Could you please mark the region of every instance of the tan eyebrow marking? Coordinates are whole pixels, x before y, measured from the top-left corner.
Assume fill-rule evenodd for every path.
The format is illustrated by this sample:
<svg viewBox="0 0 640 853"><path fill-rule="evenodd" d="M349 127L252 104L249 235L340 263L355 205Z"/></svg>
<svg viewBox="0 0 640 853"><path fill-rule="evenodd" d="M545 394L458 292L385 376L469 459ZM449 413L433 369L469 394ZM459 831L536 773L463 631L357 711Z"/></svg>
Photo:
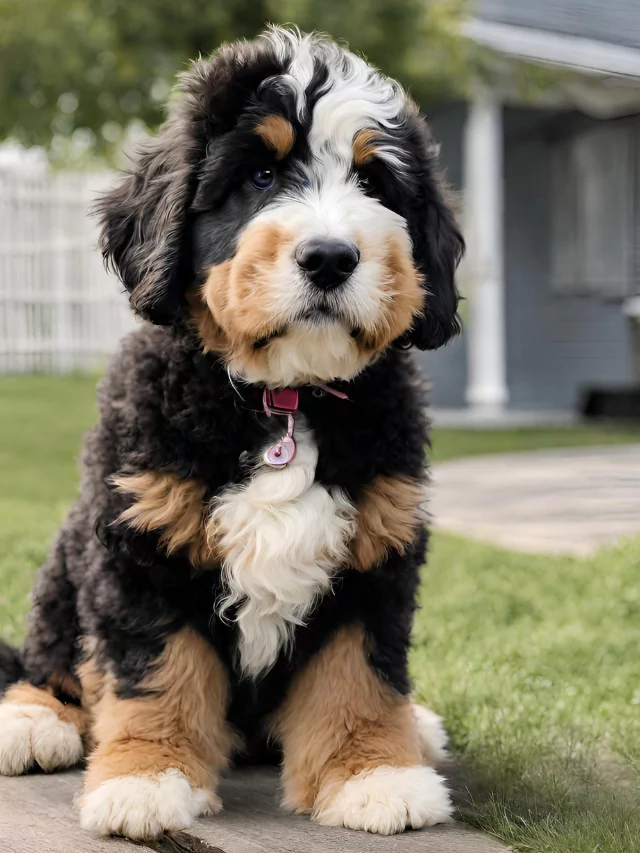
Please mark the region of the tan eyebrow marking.
<svg viewBox="0 0 640 853"><path fill-rule="evenodd" d="M290 122L281 115L273 114L264 118L259 124L255 126L254 131L264 142L269 147L275 151L277 160L283 159L291 150L295 141L295 131Z"/></svg>
<svg viewBox="0 0 640 853"><path fill-rule="evenodd" d="M379 139L379 135L377 131L370 129L362 129L355 134L352 144L354 160L355 166L361 166L365 165L371 161L377 153L377 149L374 142Z"/></svg>

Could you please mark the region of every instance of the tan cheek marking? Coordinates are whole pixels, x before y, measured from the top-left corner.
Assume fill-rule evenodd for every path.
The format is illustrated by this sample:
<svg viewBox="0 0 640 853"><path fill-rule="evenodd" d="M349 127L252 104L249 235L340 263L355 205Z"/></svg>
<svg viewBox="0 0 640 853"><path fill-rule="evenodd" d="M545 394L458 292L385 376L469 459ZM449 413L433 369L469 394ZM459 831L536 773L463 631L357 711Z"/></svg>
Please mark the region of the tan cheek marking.
<svg viewBox="0 0 640 853"><path fill-rule="evenodd" d="M192 291L187 294L187 301L190 307L191 323L198 335L202 343L204 352L215 352L223 354L229 351L229 341L220 324L219 317L224 306L227 282L229 277L230 261L212 268L207 280L201 289Z"/></svg>
<svg viewBox="0 0 640 853"><path fill-rule="evenodd" d="M362 166L368 164L376 155L376 147L374 143L379 139L379 133L371 129L362 129L355 134L352 145L354 164L357 166Z"/></svg>
<svg viewBox="0 0 640 853"><path fill-rule="evenodd" d="M393 240L388 244L385 265L389 275L394 284L394 303L393 301L395 325L392 332L395 337L403 332L411 323L416 314L422 312L424 300L424 290L422 284L422 278L415 268L411 251L402 247L397 241Z"/></svg>
<svg viewBox="0 0 640 853"><path fill-rule="evenodd" d="M194 290L188 297L193 325L199 336L205 352L217 352L240 368L261 368L269 359L269 347L254 349L255 342L280 330L278 295L279 280L277 267L284 254L291 251L295 238L288 230L275 223L265 223L248 227L241 235L234 258L211 268L207 280L199 292Z"/></svg>
<svg viewBox="0 0 640 853"><path fill-rule="evenodd" d="M190 298L197 329L206 347L212 350L226 352L245 343L253 344L257 339L273 331L278 282L276 267L283 253L289 249L293 242L293 236L276 224L261 224L248 227L240 237L234 258L221 264L212 267L200 295L193 293Z"/></svg>
<svg viewBox="0 0 640 853"><path fill-rule="evenodd" d="M232 325L231 338L248 337L255 340L270 323L275 290L278 284L274 273L284 241L284 231L276 224L265 224L247 228L241 237L233 264L229 293L228 308Z"/></svg>
<svg viewBox="0 0 640 853"><path fill-rule="evenodd" d="M281 160L289 154L295 142L295 133L294 129L289 121L280 115L273 114L265 117L254 129L254 132L263 140L265 144L275 152L277 160Z"/></svg>
<svg viewBox="0 0 640 853"><path fill-rule="evenodd" d="M407 477L394 477L378 476L370 484L365 487L358 502L357 531L351 546L351 565L359 571L365 571L377 565L384 560L389 550L394 549L403 555L407 546L415 540L417 528L426 521L424 484Z"/></svg>
<svg viewBox="0 0 640 853"><path fill-rule="evenodd" d="M422 277L416 270L410 248L402 246L396 238L390 238L384 248L384 255L382 260L383 274L383 290L391 296L383 308L382 316L375 328L365 330L357 342L367 351L380 352L411 327L414 319L423 310L424 300L424 290L422 284ZM366 239L363 243L363 249L367 250Z"/></svg>
<svg viewBox="0 0 640 853"><path fill-rule="evenodd" d="M159 773L171 767L182 771L194 787L211 789L217 775L225 766L236 740L225 719L229 696L228 679L223 665L209 644L191 628L184 628L169 639L163 654L142 686L152 694L133 699L120 699L116 696L112 679L106 678L102 696L95 707L94 735L97 746L89 761L86 780L86 791L93 790L105 781L120 776Z"/></svg>
<svg viewBox="0 0 640 853"><path fill-rule="evenodd" d="M258 339L267 338L281 329L280 308L278 296L280 284L278 266L286 253L291 252L295 237L288 230L275 223L266 223L248 227L241 235L235 256L223 272L214 266L205 287L206 301L215 325L213 336L223 334L226 347L214 347L238 366L262 365L268 358L268 347L255 350L254 345ZM205 323L201 320L201 330L205 330Z"/></svg>
<svg viewBox="0 0 640 853"><path fill-rule="evenodd" d="M207 537L208 504L204 500L204 486L196 480L184 480L174 474L147 471L129 475L122 475L114 478L113 483L121 493L133 496L135 501L116 518L116 523L125 523L139 531L162 530L160 542L169 555L185 547L192 565L206 567L216 564L215 543Z"/></svg>
<svg viewBox="0 0 640 853"><path fill-rule="evenodd" d="M420 764L420 753L410 700L383 683L368 663L362 627L353 625L340 630L295 679L282 707L271 720L271 729L282 745L284 752L283 779L285 806L295 812L308 812L322 804L323 798L332 794L334 787L361 770L386 765L400 767Z"/></svg>

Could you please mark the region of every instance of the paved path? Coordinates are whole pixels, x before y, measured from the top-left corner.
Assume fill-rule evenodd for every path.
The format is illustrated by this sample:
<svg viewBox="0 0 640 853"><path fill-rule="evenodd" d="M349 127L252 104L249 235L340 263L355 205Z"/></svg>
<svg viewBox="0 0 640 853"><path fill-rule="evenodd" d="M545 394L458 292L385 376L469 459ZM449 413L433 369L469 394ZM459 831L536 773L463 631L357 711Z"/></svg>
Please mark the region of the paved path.
<svg viewBox="0 0 640 853"><path fill-rule="evenodd" d="M523 552L590 556L601 546L640 532L640 445L633 445L550 450L511 454L470 457L434 466L430 508L435 527Z"/></svg>
<svg viewBox="0 0 640 853"><path fill-rule="evenodd" d="M490 838L456 824L435 827L417 832L409 832L387 838L366 833L317 826L306 817L285 816L278 808L278 775L273 769L239 769L220 785L224 809L218 816L201 820L190 833L181 833L147 845L135 845L121 839L98 839L82 831L73 802L81 787L80 771L51 775L35 774L24 777L0 778L0 850L4 853L133 853L150 849L166 853L298 853L506 853L505 849Z"/></svg>

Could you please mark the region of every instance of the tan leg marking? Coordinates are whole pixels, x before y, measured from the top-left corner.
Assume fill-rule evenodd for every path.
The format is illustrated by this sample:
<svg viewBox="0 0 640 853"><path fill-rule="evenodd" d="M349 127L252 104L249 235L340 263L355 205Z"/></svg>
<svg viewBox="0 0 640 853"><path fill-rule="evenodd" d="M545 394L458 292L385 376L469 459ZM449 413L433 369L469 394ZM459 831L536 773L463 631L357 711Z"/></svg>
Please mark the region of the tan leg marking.
<svg viewBox="0 0 640 853"><path fill-rule="evenodd" d="M209 644L192 629L185 628L169 639L164 653L143 686L150 692L138 698L120 699L115 695L113 678L105 677L101 696L94 707L96 748L90 756L83 795L80 801L81 823L84 829L103 835L116 834L139 840L156 838L164 832L185 829L200 815L219 810L221 805L215 791L219 774L227 762L236 738L225 720L229 694L227 675L222 664Z"/></svg>
<svg viewBox="0 0 640 853"><path fill-rule="evenodd" d="M86 637L82 640L84 656L84 660L76 667L76 674L81 686L81 696L82 706L88 716L90 723L84 738L86 753L91 753L95 747L95 741L93 731L93 710L103 695L106 681L104 673L98 665L96 657L94 653L96 644L95 639L91 637Z"/></svg>
<svg viewBox="0 0 640 853"><path fill-rule="evenodd" d="M104 674L99 667L93 654L87 651L85 659L77 666L77 675L81 685L82 693L82 706L86 711L91 712L103 694L105 680Z"/></svg>
<svg viewBox="0 0 640 853"><path fill-rule="evenodd" d="M60 720L65 723L70 723L75 726L82 737L86 734L89 720L85 710L80 706L73 704L65 704L56 698L57 693L64 692L74 696L70 691L57 689L51 684L40 687L35 686L27 682L21 682L11 687L5 694L2 702L25 705L38 705L53 711ZM67 687L76 682L71 677L67 677ZM77 694L74 698L78 698Z"/></svg>
<svg viewBox="0 0 640 853"><path fill-rule="evenodd" d="M383 683L366 660L363 631L358 625L342 629L310 662L296 679L282 707L273 719L273 729L284 750L283 781L285 807L297 813L311 812L323 792L330 791L361 770L387 765L406 767L421 763L420 749L410 700Z"/></svg>
<svg viewBox="0 0 640 853"><path fill-rule="evenodd" d="M0 775L20 775L36 765L48 772L69 767L78 763L84 754L83 738L88 734L89 716L83 708L73 703L65 703L56 698L64 693L73 698L79 698L79 684L70 675L62 676L55 674L48 684L38 687L26 682L15 684L6 692L0 705Z"/></svg>
<svg viewBox="0 0 640 853"><path fill-rule="evenodd" d="M395 549L401 554L405 553L406 547L415 539L417 528L426 521L424 484L408 477L394 477L378 476L364 488L357 502L357 532L351 544L351 563L359 572L373 567L383 561L390 549Z"/></svg>
<svg viewBox="0 0 640 853"><path fill-rule="evenodd" d="M153 693L138 698L120 699L115 695L112 680L107 677L102 695L94 708L95 720L94 731L97 747L90 757L86 780L86 790L92 790L108 779L120 776L152 774L171 768L178 768L195 788L212 788L220 771L225 767L234 743L234 736L225 720L229 694L228 679L222 664L209 644L192 629L185 628L171 638L160 661L142 687Z"/></svg>
<svg viewBox="0 0 640 853"><path fill-rule="evenodd" d="M410 698L399 694L377 676L368 662L362 628L352 626L340 630L329 644L315 656L294 682L282 708L274 717L273 730L284 748L283 782L285 807L298 813L310 812L318 823L388 835L449 820L452 808L446 785L434 769L422 764L421 743L414 708Z"/></svg>
<svg viewBox="0 0 640 853"><path fill-rule="evenodd" d="M203 484L193 479L182 479L175 474L152 471L147 471L134 474L117 476L112 481L121 493L133 496L136 500L117 518L116 523L126 523L135 529L141 531L162 530L160 542L170 556L184 547L192 564L198 567L209 567L216 564L215 543L208 538L206 524L209 508L204 499L205 489Z"/></svg>

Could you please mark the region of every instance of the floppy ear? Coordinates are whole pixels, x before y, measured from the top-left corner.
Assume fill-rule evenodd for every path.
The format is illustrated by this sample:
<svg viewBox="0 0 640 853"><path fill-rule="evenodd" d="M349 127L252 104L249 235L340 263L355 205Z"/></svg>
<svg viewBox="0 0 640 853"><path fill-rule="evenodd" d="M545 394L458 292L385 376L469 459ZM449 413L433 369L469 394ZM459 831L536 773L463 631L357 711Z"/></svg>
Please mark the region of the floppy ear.
<svg viewBox="0 0 640 853"><path fill-rule="evenodd" d="M416 266L424 276L425 298L423 312L416 320L411 330L400 341L400 346L407 347L413 345L422 350L432 350L441 347L453 336L460 332L461 326L457 313L459 297L455 283L455 272L464 251L464 241L455 217L452 205L447 196L447 188L439 172L438 147L432 140L425 122L421 118L417 127L418 157L420 164L417 177L418 184L410 220L410 230L413 241Z"/></svg>
<svg viewBox="0 0 640 853"><path fill-rule="evenodd" d="M242 100L257 88L261 80L279 71L279 65L270 53L256 42L222 46L211 58L194 60L189 70L180 75L177 97L170 102L169 117L159 134L142 147L135 167L114 190L106 194L96 206L96 212L102 224L100 243L106 262L116 270L130 294L131 305L138 314L158 324L170 324L183 305L183 296L193 277L190 257L189 210L196 188L198 168L206 154L208 142L234 123Z"/></svg>
<svg viewBox="0 0 640 853"><path fill-rule="evenodd" d="M169 324L180 309L183 293L191 275L186 248L188 210L193 192L193 175L201 144L194 126L183 113L176 110L156 137L146 143L141 149L135 166L116 188L106 194L96 205L96 212L101 222L100 246L106 263L117 272L130 295L130 301L135 311L143 317L159 324Z"/></svg>

